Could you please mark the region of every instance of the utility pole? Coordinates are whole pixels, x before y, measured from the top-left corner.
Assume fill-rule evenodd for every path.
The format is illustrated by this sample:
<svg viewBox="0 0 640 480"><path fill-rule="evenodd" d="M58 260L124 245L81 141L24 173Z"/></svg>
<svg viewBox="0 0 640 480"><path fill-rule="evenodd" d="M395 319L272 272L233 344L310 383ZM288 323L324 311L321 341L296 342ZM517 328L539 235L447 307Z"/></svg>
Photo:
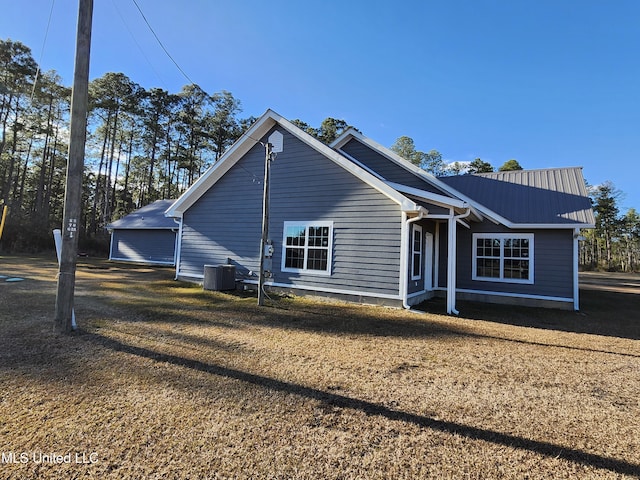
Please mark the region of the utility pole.
<svg viewBox="0 0 640 480"><path fill-rule="evenodd" d="M265 167L264 180L263 203L262 233L260 247L259 281L258 284L258 305L262 306L264 303L265 263L266 250L269 232L268 233L269 223L269 200L270 192L269 188L270 176L270 166L272 154L272 144L267 142L265 145Z"/></svg>
<svg viewBox="0 0 640 480"><path fill-rule="evenodd" d="M68 159L62 232L62 244L59 268L55 312L55 330L61 333L69 333L72 329L72 321L77 253L79 220L81 213L82 189L85 149L88 102L88 85L93 8L93 0L79 0L74 77L71 106L69 158Z"/></svg>

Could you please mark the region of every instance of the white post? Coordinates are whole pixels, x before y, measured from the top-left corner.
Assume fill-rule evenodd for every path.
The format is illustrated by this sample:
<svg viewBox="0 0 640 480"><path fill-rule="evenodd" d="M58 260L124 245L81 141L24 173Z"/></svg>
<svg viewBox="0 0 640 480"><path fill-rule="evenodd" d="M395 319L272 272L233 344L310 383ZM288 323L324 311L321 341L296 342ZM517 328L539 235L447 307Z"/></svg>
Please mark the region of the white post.
<svg viewBox="0 0 640 480"><path fill-rule="evenodd" d="M573 283L574 305L574 310L578 312L580 308L579 305L579 249L580 233L579 229L575 229L573 237L574 238L573 243Z"/></svg>
<svg viewBox="0 0 640 480"><path fill-rule="evenodd" d="M455 216L455 212L451 208L451 213L448 222L448 253L447 284L447 313L457 315L460 313L456 310L456 265L457 265L456 258L457 253L456 242L456 235L457 231L456 227L457 223Z"/></svg>

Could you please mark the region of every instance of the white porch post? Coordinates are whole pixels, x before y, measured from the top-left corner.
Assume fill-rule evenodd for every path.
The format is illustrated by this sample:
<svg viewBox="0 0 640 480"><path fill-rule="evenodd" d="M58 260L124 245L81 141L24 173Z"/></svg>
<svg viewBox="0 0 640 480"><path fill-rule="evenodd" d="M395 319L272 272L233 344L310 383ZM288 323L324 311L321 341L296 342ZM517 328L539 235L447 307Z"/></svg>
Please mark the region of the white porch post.
<svg viewBox="0 0 640 480"><path fill-rule="evenodd" d="M573 278L573 288L574 308L575 312L579 310L579 249L580 233L579 229L575 229L573 237Z"/></svg>
<svg viewBox="0 0 640 480"><path fill-rule="evenodd" d="M407 213L402 210L401 217L401 240L400 258L399 295L402 300L404 308L408 308L406 304L408 285L408 281L407 277L408 273L409 257L408 248L409 240L409 226Z"/></svg>
<svg viewBox="0 0 640 480"><path fill-rule="evenodd" d="M453 209L452 208L448 222L448 242L447 277L447 313L458 315L459 313L456 309L456 251L457 223Z"/></svg>

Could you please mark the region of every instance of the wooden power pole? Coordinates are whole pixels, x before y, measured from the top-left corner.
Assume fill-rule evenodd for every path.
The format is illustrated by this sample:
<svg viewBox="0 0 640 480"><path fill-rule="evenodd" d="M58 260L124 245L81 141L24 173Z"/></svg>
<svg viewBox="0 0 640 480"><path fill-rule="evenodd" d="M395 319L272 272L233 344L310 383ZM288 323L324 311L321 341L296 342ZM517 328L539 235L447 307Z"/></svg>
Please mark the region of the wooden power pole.
<svg viewBox="0 0 640 480"><path fill-rule="evenodd" d="M271 143L265 143L265 167L264 178L262 231L260 247L259 279L258 286L258 306L264 305L264 286L266 278L265 265L265 260L267 244L269 233L269 212L270 208L269 204L270 198L270 165L272 158L272 147Z"/></svg>
<svg viewBox="0 0 640 480"><path fill-rule="evenodd" d="M69 333L72 329L72 318L73 310L79 222L81 212L82 192L88 104L88 85L93 7L93 0L79 0L74 76L71 106L69 155L67 169L62 234L62 244L59 268L55 313L55 329L61 333Z"/></svg>

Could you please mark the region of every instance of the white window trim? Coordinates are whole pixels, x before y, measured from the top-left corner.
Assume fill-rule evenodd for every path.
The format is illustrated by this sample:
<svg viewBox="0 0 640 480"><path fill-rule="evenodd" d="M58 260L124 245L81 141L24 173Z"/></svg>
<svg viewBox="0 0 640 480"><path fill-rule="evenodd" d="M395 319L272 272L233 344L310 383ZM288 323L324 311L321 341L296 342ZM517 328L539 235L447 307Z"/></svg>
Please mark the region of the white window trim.
<svg viewBox="0 0 640 480"><path fill-rule="evenodd" d="M506 283L534 284L534 234L506 233L474 233L472 241L472 280L479 281ZM504 239L527 239L529 242L529 279L523 279L503 278L504 272ZM486 277L481 277L477 275L477 239L499 239L501 243L500 250L500 278Z"/></svg>
<svg viewBox="0 0 640 480"><path fill-rule="evenodd" d="M330 276L332 269L333 237L333 221L285 221L283 231L281 266L281 272L300 273L314 275ZM285 267L287 244L286 246L287 230L288 226L294 226L305 227L304 265L307 265L308 243L308 237L309 227L329 227L329 242L327 256L327 270L316 270L304 268L300 269Z"/></svg>
<svg viewBox="0 0 640 480"><path fill-rule="evenodd" d="M411 280L422 280L423 261L424 243L423 231L422 226L418 225L413 225L413 229L411 239ZM419 270L417 274L414 270L414 258L417 254L419 257ZM420 250L416 252L416 234L418 234L420 241Z"/></svg>

